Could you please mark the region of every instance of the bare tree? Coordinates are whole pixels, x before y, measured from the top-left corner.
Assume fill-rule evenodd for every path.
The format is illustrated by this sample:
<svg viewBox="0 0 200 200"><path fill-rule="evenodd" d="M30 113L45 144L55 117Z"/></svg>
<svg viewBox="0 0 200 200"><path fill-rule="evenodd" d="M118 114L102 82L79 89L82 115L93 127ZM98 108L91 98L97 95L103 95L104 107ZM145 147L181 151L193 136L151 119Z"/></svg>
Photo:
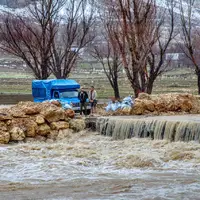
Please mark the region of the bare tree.
<svg viewBox="0 0 200 200"><path fill-rule="evenodd" d="M181 20L182 36L183 44L184 42L182 49L185 54L189 60L193 63L197 77L198 81L197 83L198 87L198 94L200 94L200 67L199 56L200 48L199 46L200 34L199 30L195 27L195 21L193 17L193 15L194 8L196 1L194 0L188 0L186 5L188 6L186 8L184 3L184 6L182 0L180 0L180 6Z"/></svg>
<svg viewBox="0 0 200 200"><path fill-rule="evenodd" d="M27 10L28 16L16 15L9 13L4 17L2 22L0 26L0 48L5 51L22 59L32 71L36 79L47 79L51 72L49 68L50 59L51 55L51 47L57 32L57 27L56 23L59 12L64 3L64 0L39 0L38 2L34 1Z"/></svg>
<svg viewBox="0 0 200 200"><path fill-rule="evenodd" d="M145 91L147 74L147 59L151 49L154 44L156 40L156 27L155 23L156 15L156 5L154 0L126 0L128 1L120 0L110 0L108 5L110 12L114 12L116 17L118 20L119 27L120 27L118 31L114 32L117 43L120 50L123 63L127 76L130 82L136 97L140 91Z"/></svg>
<svg viewBox="0 0 200 200"><path fill-rule="evenodd" d="M94 34L90 31L94 25L95 20L94 15L94 9L93 5L94 1L93 0L87 1L89 0L68 0L66 6L64 13L64 17L61 22L59 29L59 33L53 43L51 50L51 63L50 67L53 74L59 79L63 78L67 78L69 74L74 66L79 56L81 50L89 44L94 38Z"/></svg>
<svg viewBox="0 0 200 200"><path fill-rule="evenodd" d="M92 53L92 56L99 62L100 62L103 68L105 74L108 79L110 84L113 89L116 100L120 98L119 86L118 82L119 76L119 74L122 68L122 63L120 57L119 51L116 48L116 43L108 38L105 38L104 44L100 43L94 46Z"/></svg>
<svg viewBox="0 0 200 200"><path fill-rule="evenodd" d="M102 3L99 9L99 26L97 32L100 33L95 41L91 51L91 55L102 65L104 72L110 84L113 89L116 100L120 98L119 86L118 81L119 78L119 74L122 68L122 64L120 51L118 47L117 42L115 39L114 31L117 31L118 27L117 21L115 19L112 12L108 12L108 10L104 9L102 9Z"/></svg>
<svg viewBox="0 0 200 200"><path fill-rule="evenodd" d="M175 18L174 9L175 5L174 0L170 0L168 3L168 7L169 8L165 9L162 8L160 12L161 14L157 16L157 23L156 38L156 42L152 48L150 49L150 53L148 56L148 63L149 67L146 85L146 92L150 94L152 93L153 85L157 77L168 70L169 70L170 63L170 59L166 61L165 57L168 49L169 48L172 41L176 35L174 31L175 26L174 28Z"/></svg>

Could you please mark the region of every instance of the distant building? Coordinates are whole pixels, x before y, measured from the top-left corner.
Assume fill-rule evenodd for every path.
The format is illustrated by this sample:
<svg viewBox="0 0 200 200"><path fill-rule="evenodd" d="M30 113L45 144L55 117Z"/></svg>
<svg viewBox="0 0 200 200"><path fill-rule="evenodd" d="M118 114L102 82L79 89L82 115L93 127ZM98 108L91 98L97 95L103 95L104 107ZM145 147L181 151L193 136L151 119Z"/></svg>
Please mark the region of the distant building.
<svg viewBox="0 0 200 200"><path fill-rule="evenodd" d="M176 61L180 60L181 56L182 58L182 53L167 53L165 58L167 59L165 60L169 60Z"/></svg>

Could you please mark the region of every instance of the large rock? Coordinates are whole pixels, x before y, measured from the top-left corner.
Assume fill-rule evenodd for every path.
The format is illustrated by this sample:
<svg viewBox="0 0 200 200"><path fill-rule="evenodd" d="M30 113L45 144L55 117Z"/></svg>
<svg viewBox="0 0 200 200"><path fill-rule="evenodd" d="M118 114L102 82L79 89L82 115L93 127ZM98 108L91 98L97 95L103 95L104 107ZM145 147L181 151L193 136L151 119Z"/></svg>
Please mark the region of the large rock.
<svg viewBox="0 0 200 200"><path fill-rule="evenodd" d="M11 116L15 118L26 118L27 117L25 113L24 111L23 113L23 110L17 107L13 106L12 108L11 106L10 112Z"/></svg>
<svg viewBox="0 0 200 200"><path fill-rule="evenodd" d="M37 131L37 127L38 127L36 122L33 119L29 118L14 118L14 119L7 121L7 125L9 129L10 130L15 127L18 127L23 130L26 135L26 136L30 137L34 137L35 136Z"/></svg>
<svg viewBox="0 0 200 200"><path fill-rule="evenodd" d="M59 138L63 138L67 137L71 134L73 130L78 132L85 128L85 124L84 120L80 119L72 119L75 115L74 110L68 110L66 111L59 106L61 105L57 102L52 103L48 102L41 103L25 102L21 102L16 105L9 108L0 109L0 143L7 143L10 141L24 141L29 142L37 140L42 141L47 141L45 140L53 141ZM70 126L74 129L68 130Z"/></svg>
<svg viewBox="0 0 200 200"><path fill-rule="evenodd" d="M61 121L59 120L64 120L65 118L65 113L64 109L54 106L51 106L47 108L46 109L41 111L41 113L44 117L49 123L54 122Z"/></svg>
<svg viewBox="0 0 200 200"><path fill-rule="evenodd" d="M15 127L11 129L10 132L10 136L11 136L10 140L13 141L20 141L24 140L26 136L25 135L24 131L20 128L19 127Z"/></svg>
<svg viewBox="0 0 200 200"><path fill-rule="evenodd" d="M72 130L70 129L62 129L64 130L59 130L59 132L57 136L56 140L60 140L70 137L72 134Z"/></svg>
<svg viewBox="0 0 200 200"><path fill-rule="evenodd" d="M25 128L24 125L27 121L26 122L23 120L29 120L25 118L14 118L11 120L7 121L7 125L9 129L10 130L15 127L18 127L24 130L25 132Z"/></svg>
<svg viewBox="0 0 200 200"><path fill-rule="evenodd" d="M35 105L31 107L25 107L25 105L22 109L25 114L30 115L34 115L39 113L40 111L40 109Z"/></svg>
<svg viewBox="0 0 200 200"><path fill-rule="evenodd" d="M77 132L84 130L86 126L85 121L82 119L73 119L71 120L70 121L70 129L72 129Z"/></svg>
<svg viewBox="0 0 200 200"><path fill-rule="evenodd" d="M136 99L135 103L130 113L130 114L134 115L138 115L147 114L152 111L154 114L178 112L198 113L200 113L200 108L199 110L200 105L199 101L192 95L188 94L169 94L157 95L150 98L145 94L141 94L140 98Z"/></svg>
<svg viewBox="0 0 200 200"><path fill-rule="evenodd" d="M14 107L20 107L18 108L27 107L31 107L36 105L37 104L31 101L21 101Z"/></svg>
<svg viewBox="0 0 200 200"><path fill-rule="evenodd" d="M7 128L7 124L2 121L0 121L0 130L5 131L9 130Z"/></svg>
<svg viewBox="0 0 200 200"><path fill-rule="evenodd" d="M75 113L74 110L70 109L67 109L65 112L66 117L69 118L74 118L75 117Z"/></svg>
<svg viewBox="0 0 200 200"><path fill-rule="evenodd" d="M43 117L39 115L35 117L37 118L35 120L38 125L45 123L45 121Z"/></svg>
<svg viewBox="0 0 200 200"><path fill-rule="evenodd" d="M26 124L24 124L24 126L26 130L26 136L29 137L35 137L38 127L37 123L32 120L28 120Z"/></svg>
<svg viewBox="0 0 200 200"><path fill-rule="evenodd" d="M3 114L0 110L0 121L4 121L12 119L12 116L10 114L4 113Z"/></svg>
<svg viewBox="0 0 200 200"><path fill-rule="evenodd" d="M181 111L188 112L190 112L191 111L193 107L192 102L191 102L188 100L184 100L181 102L180 109L181 107Z"/></svg>
<svg viewBox="0 0 200 200"><path fill-rule="evenodd" d="M50 126L52 130L53 128L53 130L68 129L69 127L69 123L64 121L61 121L57 122L52 122Z"/></svg>
<svg viewBox="0 0 200 200"><path fill-rule="evenodd" d="M58 130L51 130L49 134L47 136L48 139L56 140L57 136L58 136L59 132Z"/></svg>
<svg viewBox="0 0 200 200"><path fill-rule="evenodd" d="M10 133L6 131L2 130L0 130L0 144L5 144L9 143L10 139Z"/></svg>
<svg viewBox="0 0 200 200"><path fill-rule="evenodd" d="M50 103L57 106L58 107L62 107L62 104L58 101L54 100L56 101L51 101Z"/></svg>
<svg viewBox="0 0 200 200"><path fill-rule="evenodd" d="M41 142L45 142L46 141L46 137L40 135L36 135L36 137L34 139L37 141Z"/></svg>
<svg viewBox="0 0 200 200"><path fill-rule="evenodd" d="M199 106L197 102L197 97L196 99L193 95L189 94L181 94L177 96L177 101L179 102L180 108L182 111L189 112L194 108L195 108L196 105L198 111ZM197 103L197 106L196 104Z"/></svg>
<svg viewBox="0 0 200 200"><path fill-rule="evenodd" d="M51 130L49 126L47 124L43 124L38 126L38 130L37 131L38 135L43 136L45 136L49 134Z"/></svg>
<svg viewBox="0 0 200 200"><path fill-rule="evenodd" d="M145 104L142 100L138 99L135 101L135 103L131 111L130 110L130 114L135 115L140 115L144 114L146 109Z"/></svg>
<svg viewBox="0 0 200 200"><path fill-rule="evenodd" d="M155 101L154 100L155 109L156 111L161 112L166 112L167 110L167 102L163 99L159 99Z"/></svg>
<svg viewBox="0 0 200 200"><path fill-rule="evenodd" d="M155 105L153 101L151 100L143 100L145 106L144 106L146 110L151 111L149 112L154 112L155 110Z"/></svg>
<svg viewBox="0 0 200 200"><path fill-rule="evenodd" d="M151 100L151 96L149 94L145 93L140 93L139 92L138 99L147 100Z"/></svg>
<svg viewBox="0 0 200 200"><path fill-rule="evenodd" d="M26 102L20 102L16 105L11 108L14 109L20 110L27 115L32 115L39 114L39 113L41 110L40 104L38 103L36 103L28 101Z"/></svg>

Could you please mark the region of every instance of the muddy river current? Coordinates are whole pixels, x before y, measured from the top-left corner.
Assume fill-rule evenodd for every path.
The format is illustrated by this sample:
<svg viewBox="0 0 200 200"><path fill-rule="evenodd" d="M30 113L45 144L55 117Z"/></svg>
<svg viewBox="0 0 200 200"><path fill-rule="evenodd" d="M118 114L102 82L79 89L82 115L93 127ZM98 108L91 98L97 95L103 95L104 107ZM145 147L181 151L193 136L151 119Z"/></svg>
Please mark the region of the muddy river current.
<svg viewBox="0 0 200 200"><path fill-rule="evenodd" d="M173 142L145 139L139 139L135 138L124 140L112 140L112 138L99 135L95 133L83 131L85 132L73 134L64 140L53 143L44 143L40 142L5 145L0 146L0 200L67 200L78 199L99 200L103 199L114 200L146 200L153 199L157 200L162 199L171 200L169 199L183 200L190 199L195 200L200 199L200 144L193 142L188 143L178 142Z"/></svg>

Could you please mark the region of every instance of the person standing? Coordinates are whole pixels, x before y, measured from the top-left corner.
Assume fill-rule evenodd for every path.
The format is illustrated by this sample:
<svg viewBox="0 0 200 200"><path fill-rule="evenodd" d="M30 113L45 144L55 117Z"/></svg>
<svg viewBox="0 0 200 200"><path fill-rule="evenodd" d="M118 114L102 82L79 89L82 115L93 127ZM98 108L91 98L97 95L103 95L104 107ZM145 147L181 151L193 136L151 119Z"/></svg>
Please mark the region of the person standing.
<svg viewBox="0 0 200 200"><path fill-rule="evenodd" d="M91 86L91 88L89 92L89 100L91 104L91 112L92 114L96 112L97 98L97 93L95 89L94 90L94 86Z"/></svg>
<svg viewBox="0 0 200 200"><path fill-rule="evenodd" d="M79 101L80 99L80 115L82 115L82 113L84 113L86 116L87 114L87 103L86 102L88 98L88 95L86 91L85 91L83 87L82 86L78 95ZM83 107L84 108L84 112L83 111Z"/></svg>

